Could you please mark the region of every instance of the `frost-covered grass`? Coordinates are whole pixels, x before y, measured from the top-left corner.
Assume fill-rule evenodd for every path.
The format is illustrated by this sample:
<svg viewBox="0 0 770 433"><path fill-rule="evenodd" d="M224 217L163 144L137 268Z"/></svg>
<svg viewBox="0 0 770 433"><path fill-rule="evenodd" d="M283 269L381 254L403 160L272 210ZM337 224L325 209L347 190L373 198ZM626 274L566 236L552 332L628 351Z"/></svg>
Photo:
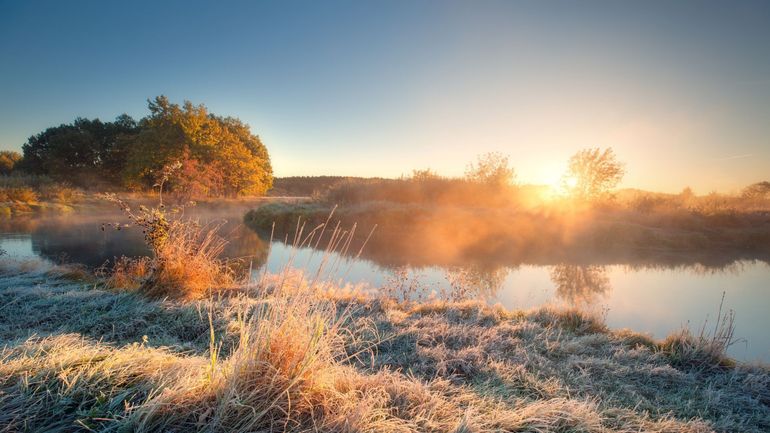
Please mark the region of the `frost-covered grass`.
<svg viewBox="0 0 770 433"><path fill-rule="evenodd" d="M540 309L514 312L473 302L440 302L409 304L353 292L313 290L291 278L266 278L260 284L197 301L150 300L137 292L113 291L69 269L27 263L0 267L0 339L4 347L0 356L0 431L313 431L458 432L753 431L770 430L770 375L767 367L734 364L686 332L659 342L630 331L611 331L598 319L573 310Z"/></svg>

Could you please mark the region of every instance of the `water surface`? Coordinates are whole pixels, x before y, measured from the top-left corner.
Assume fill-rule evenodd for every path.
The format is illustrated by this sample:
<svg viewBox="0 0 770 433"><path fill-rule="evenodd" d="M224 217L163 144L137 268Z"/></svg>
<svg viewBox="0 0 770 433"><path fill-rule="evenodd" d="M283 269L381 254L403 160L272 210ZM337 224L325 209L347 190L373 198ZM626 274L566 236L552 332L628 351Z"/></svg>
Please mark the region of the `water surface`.
<svg viewBox="0 0 770 433"><path fill-rule="evenodd" d="M323 263L322 276L340 283L353 285L365 290L385 288L395 295L419 299L435 297L476 297L514 309L526 309L548 304L571 305L602 314L611 328L627 328L661 338L683 327L688 327L697 333L703 326L711 333L724 295L723 313L730 310L735 311L735 336L742 340L729 348L730 355L742 360L770 362L770 314L770 266L763 261L754 259L726 260L717 266L694 262L683 264L681 258L668 264L665 260L640 263L593 262L588 258L579 262L526 263L526 257L521 263L486 265L483 256L471 266L462 267L441 265L413 267L406 263L379 264L367 259L329 254L310 248L296 249L282 242L270 240L242 226L240 213L229 214L225 212L203 219L211 223L222 223L222 233L230 240L226 252L229 257L239 257L249 262L258 276L263 271L280 272L289 262L312 277ZM146 254L141 232L135 229L114 230L109 228L102 230L102 223L121 219L120 215L76 216L10 221L0 224L0 247L9 256L22 259L35 257L58 262L76 262L95 268L121 255L134 256Z"/></svg>

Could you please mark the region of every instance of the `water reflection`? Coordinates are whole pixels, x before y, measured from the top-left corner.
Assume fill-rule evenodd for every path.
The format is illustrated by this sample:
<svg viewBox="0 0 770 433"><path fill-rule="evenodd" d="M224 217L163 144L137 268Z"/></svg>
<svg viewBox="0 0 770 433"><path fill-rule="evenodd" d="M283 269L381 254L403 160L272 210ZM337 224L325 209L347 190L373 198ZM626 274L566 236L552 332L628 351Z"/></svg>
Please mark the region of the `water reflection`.
<svg viewBox="0 0 770 433"><path fill-rule="evenodd" d="M469 299L494 299L502 287L505 280L511 269L502 267L486 267L478 265L472 265L467 267L454 267L450 268L445 271L445 276L449 284L449 288L452 292L445 297L452 300Z"/></svg>
<svg viewBox="0 0 770 433"><path fill-rule="evenodd" d="M553 267L550 273L550 277L555 287L557 297L561 300L574 306L583 307L588 307L594 305L602 298L607 296L611 289L610 281L606 266L587 265L577 265L561 264Z"/></svg>
<svg viewBox="0 0 770 433"><path fill-rule="evenodd" d="M383 295L401 300L424 301L433 298L452 301L458 301L470 299L487 300L496 298L499 292L503 287L506 278L511 270L504 267L485 267L477 265L471 265L466 267L455 267L439 268L443 273L443 281L433 279L427 269L413 268L402 266L387 269L387 275L382 286L378 288Z"/></svg>
<svg viewBox="0 0 770 433"><path fill-rule="evenodd" d="M557 255L553 257L522 251L503 257L489 258L487 253L476 249L472 260L460 264L445 260L447 256L429 253L437 249L427 245L411 248L421 250L420 261L410 262L411 257L389 254L386 263L378 259L382 253L375 242L366 246L362 259L338 256L331 257L328 268L339 268L340 272L329 276L342 283L367 285L374 288L391 287L402 297L413 299L436 297L450 300L476 298L499 302L509 309L526 309L557 301L580 307L599 307L606 311L608 325L614 328L626 327L662 338L683 326L697 327L718 308L722 293L727 290L726 302L736 313L736 336L749 340L748 348L734 348L733 354L742 359L770 359L770 334L764 332L770 325L766 309L770 295L770 268L763 257L737 257L727 254L722 259L705 261L682 255L612 256L584 256L577 259ZM50 259L76 261L95 267L115 257L147 254L140 230L100 231L101 223L115 220L116 216L96 215L88 218L78 215L72 217L0 221L0 247L23 257L41 256ZM221 234L229 240L225 253L229 258L240 258L242 266L279 273L290 259L313 276L322 262L323 252L309 248L296 252L281 241L271 243L257 233L242 226L240 214L223 212L212 216L202 215L202 221L226 220ZM349 250L357 253L359 245L354 244Z"/></svg>
<svg viewBox="0 0 770 433"><path fill-rule="evenodd" d="M33 255L59 263L78 263L94 268L110 263L120 256L136 257L148 255L150 251L145 245L141 231L134 228L116 230L108 228L103 230L101 225L108 221L123 221L123 215L112 214L87 217L81 216L29 219L16 219L0 223L0 234L7 242L10 238L22 235L27 236ZM240 214L231 215L225 214L215 217L203 214L199 220L202 224L212 224L221 225L219 232L227 241L223 254L227 258L239 259L241 266L256 268L263 266L269 254L269 243L252 230L248 229L241 223Z"/></svg>

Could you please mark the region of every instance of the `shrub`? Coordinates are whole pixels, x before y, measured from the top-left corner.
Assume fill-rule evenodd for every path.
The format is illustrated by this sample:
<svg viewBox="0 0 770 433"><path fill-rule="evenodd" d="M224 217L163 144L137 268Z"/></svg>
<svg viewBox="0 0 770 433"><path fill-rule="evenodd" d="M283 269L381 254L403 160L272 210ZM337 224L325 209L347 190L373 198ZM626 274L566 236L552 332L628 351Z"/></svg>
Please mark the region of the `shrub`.
<svg viewBox="0 0 770 433"><path fill-rule="evenodd" d="M72 188L64 184L48 184L40 187L39 190L40 198L64 204L71 203L73 200L75 192Z"/></svg>
<svg viewBox="0 0 770 433"><path fill-rule="evenodd" d="M158 245L150 262L149 273L140 288L147 296L161 298L165 297L195 299L205 296L209 289L220 288L233 284L235 278L228 263L218 258L227 243L217 234L219 227L202 227L193 221L172 221L163 235L164 241Z"/></svg>
<svg viewBox="0 0 770 433"><path fill-rule="evenodd" d="M319 197L320 201L331 204L355 204L367 202L381 202L462 206L509 206L519 204L521 198L517 186L505 183L484 182L466 179L458 179L427 176L417 171L416 177L397 179L350 179L341 181L331 186Z"/></svg>
<svg viewBox="0 0 770 433"><path fill-rule="evenodd" d="M108 284L124 283L130 286L141 280L139 290L151 297L162 298L166 297L188 299L202 298L209 290L231 285L235 280L234 273L228 262L219 258L227 242L217 234L219 226L202 226L196 221L177 217L180 209L173 209L169 212L162 202L162 189L164 184L180 164L164 167L162 180L158 183L159 198L158 206L149 208L141 205L136 213L126 203L112 194L102 196L107 200L117 203L130 220L128 224L106 224L118 230L128 227L139 227L144 235L144 240L153 255L142 262L131 263L124 260L118 262L113 268L112 276L108 277ZM142 276L135 276L141 270Z"/></svg>
<svg viewBox="0 0 770 433"><path fill-rule="evenodd" d="M32 188L26 187L14 187L10 188L0 188L0 201L8 201L22 203L30 203L38 201L38 195Z"/></svg>

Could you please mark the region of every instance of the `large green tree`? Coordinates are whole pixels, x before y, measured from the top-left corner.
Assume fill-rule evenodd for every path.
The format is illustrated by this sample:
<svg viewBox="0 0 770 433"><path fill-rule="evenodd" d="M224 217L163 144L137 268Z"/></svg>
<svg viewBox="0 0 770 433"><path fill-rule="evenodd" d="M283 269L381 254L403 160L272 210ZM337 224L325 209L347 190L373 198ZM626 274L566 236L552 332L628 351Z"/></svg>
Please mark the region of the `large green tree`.
<svg viewBox="0 0 770 433"><path fill-rule="evenodd" d="M93 120L78 118L72 123L49 128L42 132L29 138L23 146L23 159L18 167L28 173L46 175L55 179L85 184L99 178L109 181L118 181L125 157L127 148L138 131L137 124L130 116L124 114L112 122L103 122L98 119Z"/></svg>

